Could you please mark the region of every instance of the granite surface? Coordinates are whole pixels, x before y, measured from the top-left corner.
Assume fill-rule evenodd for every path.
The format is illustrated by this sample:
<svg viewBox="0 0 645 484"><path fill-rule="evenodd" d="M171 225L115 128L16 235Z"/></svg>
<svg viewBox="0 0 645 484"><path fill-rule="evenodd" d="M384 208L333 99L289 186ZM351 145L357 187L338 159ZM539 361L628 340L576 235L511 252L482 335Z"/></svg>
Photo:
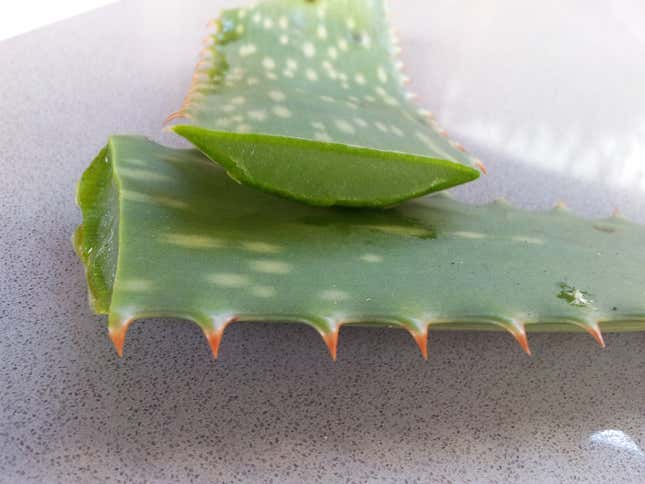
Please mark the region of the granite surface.
<svg viewBox="0 0 645 484"><path fill-rule="evenodd" d="M179 144L171 135L160 131L161 120L179 105L189 82L207 19L230 1L122 2L0 43L0 220L0 482L522 482L642 482L645 471L645 334L606 335L607 349L601 350L588 335L531 335L533 358L526 357L508 334L431 333L429 362L423 362L407 333L350 328L342 331L338 362L332 364L319 337L305 326L233 325L226 331L219 362L213 362L198 327L174 319L137 322L129 331L124 359L117 359L106 335L105 320L89 311L81 265L71 249L70 236L81 217L72 197L79 175L111 133L142 133L166 143ZM645 223L645 39L643 2L519 2L512 0L417 1L395 3L394 20L400 31L405 61L420 99L453 134L487 163L490 176L454 191L463 199L481 203L502 194L520 206L543 209L562 199L583 216L603 216L619 207L629 218Z"/></svg>

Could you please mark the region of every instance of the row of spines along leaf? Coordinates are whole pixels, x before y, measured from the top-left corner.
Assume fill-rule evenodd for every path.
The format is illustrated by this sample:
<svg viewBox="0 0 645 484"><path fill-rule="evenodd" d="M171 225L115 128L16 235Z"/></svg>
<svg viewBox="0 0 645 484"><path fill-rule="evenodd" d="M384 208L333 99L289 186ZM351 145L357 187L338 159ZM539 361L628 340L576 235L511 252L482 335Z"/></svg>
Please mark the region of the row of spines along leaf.
<svg viewBox="0 0 645 484"><path fill-rule="evenodd" d="M524 322L516 319L485 315L481 316L425 320L395 317L375 317L369 318L333 317L329 318L297 315L242 315L224 314L213 317L191 314L173 314L162 312L146 314L125 314L109 313L109 334L118 354L122 357L126 333L129 327L136 320L154 317L175 317L192 321L200 326L210 345L214 358L218 358L219 348L226 327L233 322L293 322L307 324L319 332L329 350L331 356L335 361L337 352L339 334L341 326L354 325L396 327L407 330L413 338L425 359L428 357L427 344L429 329L444 330L466 329L475 330L505 330L511 334L527 354L531 355L526 328L538 331L568 331L577 329L588 332L602 348L606 347L600 326L615 326L610 331L628 331L641 329L645 324L645 315L617 315L609 319L588 319L554 318L549 321L532 321ZM569 215L570 211L564 202L560 201L553 206L552 212ZM627 219L615 209L608 220L629 223ZM502 196L489 203L510 207L510 202ZM452 198L449 193L442 192L437 196Z"/></svg>
<svg viewBox="0 0 645 484"><path fill-rule="evenodd" d="M526 354L531 355L526 331L527 325L544 328L548 325L561 327L567 325L583 330L590 334L601 347L605 347L604 339L600 328L601 322L586 320L563 319L549 323L525 323L517 320L495 317L487 317L465 318L454 321L440 320L426 322L412 319L390 318L376 318L359 320L303 317L283 315L277 316L250 316L222 315L212 318L177 315L177 317L194 321L199 325L208 341L214 358L218 357L220 345L227 325L241 321L247 322L270 321L305 323L318 331L327 347L333 360L336 360L340 328L346 325L364 325L401 328L407 330L416 343L424 359L428 358L427 346L429 329L456 329L456 326L463 325L469 328L496 330L502 329L510 333L515 339ZM166 314L153 314L130 316L111 314L109 320L109 335L119 356L122 356L127 330L135 320L158 316L170 316ZM637 317L624 318L642 323L645 319ZM606 321L601 324L610 324L615 321Z"/></svg>
<svg viewBox="0 0 645 484"><path fill-rule="evenodd" d="M210 20L207 26L209 32L203 40L201 49L199 55L199 59L195 66L189 89L179 109L168 116L163 124L166 124L176 119L184 118L191 119L191 115L188 111L196 97L207 91L217 92L229 67L226 57L216 48L218 44L223 44L231 40L230 38L224 42L221 37L222 35L221 21L218 19Z"/></svg>

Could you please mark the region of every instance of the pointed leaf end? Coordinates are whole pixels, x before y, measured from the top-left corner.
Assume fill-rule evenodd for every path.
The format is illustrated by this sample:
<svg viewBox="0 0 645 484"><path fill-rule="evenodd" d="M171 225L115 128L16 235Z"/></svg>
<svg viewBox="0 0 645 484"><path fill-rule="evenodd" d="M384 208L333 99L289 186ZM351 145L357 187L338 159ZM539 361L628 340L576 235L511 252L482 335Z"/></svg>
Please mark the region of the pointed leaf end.
<svg viewBox="0 0 645 484"><path fill-rule="evenodd" d="M213 360L217 360L219 355L219 349L223 335L223 329L211 329L209 330L204 330L204 334L207 340L213 356Z"/></svg>
<svg viewBox="0 0 645 484"><path fill-rule="evenodd" d="M526 332L524 324L520 322L515 321L508 329L509 331L519 344L522 349L528 356L532 356L532 353L530 349Z"/></svg>
<svg viewBox="0 0 645 484"><path fill-rule="evenodd" d="M128 329L131 323L131 320L125 320L127 321L119 322L114 325L110 325L108 332L111 341L116 351L119 358L123 357L124 347L125 340Z"/></svg>
<svg viewBox="0 0 645 484"><path fill-rule="evenodd" d="M601 330L598 323L594 323L587 326L586 327L587 332L591 335L601 348L605 348L606 346Z"/></svg>
<svg viewBox="0 0 645 484"><path fill-rule="evenodd" d="M475 162L475 166L480 170L483 175L487 175L488 174L487 170L485 166L481 160L476 160Z"/></svg>
<svg viewBox="0 0 645 484"><path fill-rule="evenodd" d="M172 113L164 120L163 125L163 126L167 126L168 124L174 120L183 118L187 118L187 114L183 111L181 110Z"/></svg>
<svg viewBox="0 0 645 484"><path fill-rule="evenodd" d="M237 321L239 317L229 317L225 319L216 318L210 327L203 327L203 332L207 340L213 356L213 360L217 360L219 356L219 349L226 327L230 324ZM222 321L224 322L217 322Z"/></svg>
<svg viewBox="0 0 645 484"><path fill-rule="evenodd" d="M408 330L410 334L416 343L419 349L424 360L428 361L428 351L427 347L428 333L427 326L423 329L419 330Z"/></svg>
<svg viewBox="0 0 645 484"><path fill-rule="evenodd" d="M334 362L337 358L337 352L339 333L339 329L340 328L336 327L326 332L321 332L321 335L327 347L331 357Z"/></svg>

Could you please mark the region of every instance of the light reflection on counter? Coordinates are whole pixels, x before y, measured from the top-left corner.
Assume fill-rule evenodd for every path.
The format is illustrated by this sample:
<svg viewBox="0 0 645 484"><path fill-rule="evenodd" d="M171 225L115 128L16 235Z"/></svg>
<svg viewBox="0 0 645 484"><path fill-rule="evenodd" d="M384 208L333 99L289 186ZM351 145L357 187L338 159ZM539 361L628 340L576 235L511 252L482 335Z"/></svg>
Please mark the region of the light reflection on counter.
<svg viewBox="0 0 645 484"><path fill-rule="evenodd" d="M631 437L622 431L613 429L608 429L595 432L590 436L589 441L593 444L598 444L604 446L613 448L618 450L622 450L641 457L645 456L645 453Z"/></svg>

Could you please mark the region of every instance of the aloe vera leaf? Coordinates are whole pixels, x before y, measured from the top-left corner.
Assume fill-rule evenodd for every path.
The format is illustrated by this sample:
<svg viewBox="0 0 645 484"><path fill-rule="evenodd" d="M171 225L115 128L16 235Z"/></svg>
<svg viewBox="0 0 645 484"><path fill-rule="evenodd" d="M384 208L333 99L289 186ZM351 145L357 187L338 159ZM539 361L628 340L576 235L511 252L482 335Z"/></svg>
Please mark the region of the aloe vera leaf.
<svg viewBox="0 0 645 484"><path fill-rule="evenodd" d="M448 139L445 132L429 114L411 103L403 86L406 79L393 56L398 48L388 25L383 0L270 0L253 7L224 11L196 69L192 85L182 107L168 119L187 117L193 124L173 126L174 131L189 140L212 160L222 165L235 180L261 189L315 205L386 206L476 179L483 164L465 153L462 146Z"/></svg>
<svg viewBox="0 0 645 484"><path fill-rule="evenodd" d="M96 312L109 315L109 331L120 355L128 325L136 319L157 316L186 318L200 324L216 356L225 326L232 321L296 321L311 325L322 335L335 358L340 325L353 324L402 327L412 334L425 356L428 329L508 330L528 353L527 331L588 331L603 346L601 331L645 330L645 228L616 216L594 221L578 218L559 206L549 212L528 212L501 202L478 206L461 203L442 194L407 203L390 210L327 208L313 207L269 195L235 183L196 150L177 150L163 147L141 137L113 137L81 178L78 198L84 218L74 237L76 249L86 266L90 297Z"/></svg>

